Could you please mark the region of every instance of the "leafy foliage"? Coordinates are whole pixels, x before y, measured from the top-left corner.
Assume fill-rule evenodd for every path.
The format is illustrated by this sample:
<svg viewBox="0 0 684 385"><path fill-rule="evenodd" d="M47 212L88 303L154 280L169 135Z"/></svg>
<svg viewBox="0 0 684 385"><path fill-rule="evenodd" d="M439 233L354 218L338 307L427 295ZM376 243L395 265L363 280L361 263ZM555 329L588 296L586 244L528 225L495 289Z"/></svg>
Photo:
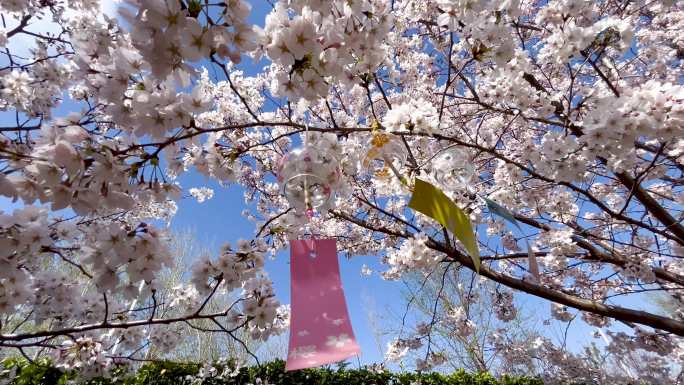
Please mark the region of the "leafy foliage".
<svg viewBox="0 0 684 385"><path fill-rule="evenodd" d="M542 385L543 381L533 378L504 376L498 380L489 373L471 373L461 370L449 374L431 373L396 373L385 370L373 370L369 368L351 369L341 365L336 368L331 367L285 372L285 361L278 360L263 365L243 368L233 376L197 376L201 366L197 364L178 363L166 361L155 362L144 365L134 374L121 375L112 379L97 378L79 384L88 385L170 385L191 384L214 385L244 385L258 383L258 378L265 383L276 385L346 385L350 384L367 385L408 385L412 384L431 385ZM25 360L9 359L4 361L4 369L0 375L0 383L7 380L7 375L14 369L16 377L8 383L12 385L62 385L74 380L76 372L65 373L43 361L28 365Z"/></svg>

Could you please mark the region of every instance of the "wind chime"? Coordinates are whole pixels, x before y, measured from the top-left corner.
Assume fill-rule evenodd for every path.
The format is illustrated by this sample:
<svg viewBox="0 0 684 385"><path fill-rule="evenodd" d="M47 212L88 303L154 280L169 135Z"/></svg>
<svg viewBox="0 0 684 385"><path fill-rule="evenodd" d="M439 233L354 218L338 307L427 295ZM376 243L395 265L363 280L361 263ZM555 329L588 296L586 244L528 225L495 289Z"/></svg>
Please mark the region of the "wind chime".
<svg viewBox="0 0 684 385"><path fill-rule="evenodd" d="M399 172L406 161L406 152L404 146L396 136L382 132L378 132L373 134L371 141L371 147L363 161L363 165L369 174L380 180L385 180L391 178L394 174L400 181L404 181Z"/></svg>
<svg viewBox="0 0 684 385"><path fill-rule="evenodd" d="M540 280L538 262L536 256L529 243L520 225L515 219L513 214L505 208L490 199L480 195L476 191L473 184L476 171L471 159L467 156L465 152L459 151L453 147L448 149L436 158L436 164L441 165L433 171L434 178L443 186L450 190L463 190L467 195L475 196L485 203L490 213L498 216L511 224L521 233L527 248L529 271L532 279L536 281Z"/></svg>
<svg viewBox="0 0 684 385"><path fill-rule="evenodd" d="M360 353L360 348L354 336L347 308L340 276L335 239L322 239L311 232L311 220L316 216L324 215L330 208L341 181L340 160L334 155L308 143L308 127L302 146L282 156L277 168L278 180L283 194L296 214L307 217L305 236L290 241L291 303L290 333L286 370L296 370L341 361ZM413 191L408 207L435 220L455 235L471 259L475 270L479 272L480 262L476 236L469 218L443 191L426 181L416 178L410 186L400 172L406 161L406 146L394 135L383 132L374 132L370 142L371 147L362 163L367 173L378 179L387 179L393 176ZM432 173L438 183L451 190L462 189L468 192L474 191L469 180L476 172L469 160L462 159L464 154L452 150L440 155L437 160L442 165ZM481 195L491 213L500 216L522 230L509 211ZM536 260L533 253L529 251L531 272L538 279Z"/></svg>
<svg viewBox="0 0 684 385"><path fill-rule="evenodd" d="M290 241L291 301L290 332L286 370L296 370L341 361L360 353L360 348L354 336L347 308L340 276L335 239L321 239L311 231L310 222L314 216L324 214L329 208L340 185L341 173L338 160L333 155L321 151L309 144L305 134L303 146L288 153L282 158L278 167L278 180L284 195L297 214L307 216L309 237Z"/></svg>

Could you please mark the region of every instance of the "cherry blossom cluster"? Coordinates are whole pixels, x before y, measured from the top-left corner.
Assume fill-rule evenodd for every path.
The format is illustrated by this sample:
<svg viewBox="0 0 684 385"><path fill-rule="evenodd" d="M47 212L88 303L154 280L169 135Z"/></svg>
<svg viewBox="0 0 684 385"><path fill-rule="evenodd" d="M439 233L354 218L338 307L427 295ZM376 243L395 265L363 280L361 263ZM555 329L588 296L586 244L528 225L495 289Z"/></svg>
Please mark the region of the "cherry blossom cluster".
<svg viewBox="0 0 684 385"><path fill-rule="evenodd" d="M32 315L36 322L48 320L63 322L77 320L92 322L104 316L104 305L101 300L101 295L107 293L119 293L129 298L135 294L134 284L143 280L152 283L156 274L165 266L170 266L171 262L162 235L154 227L141 223L135 228L130 228L127 224L109 220L92 223L76 223L72 220L61 218L50 219L46 208L29 205L15 211L11 216L0 213L0 230L2 234L3 252L8 254L2 259L3 273L0 277L0 311L6 314L11 313L17 306L32 302L36 308ZM79 269L82 277L77 278L58 272L41 270L40 266L51 262L55 257ZM88 281L84 282L78 278L91 278L96 291L82 292Z"/></svg>
<svg viewBox="0 0 684 385"><path fill-rule="evenodd" d="M430 352L425 359L416 359L416 371L429 371L436 367L443 365L447 360L447 356L440 352Z"/></svg>
<svg viewBox="0 0 684 385"><path fill-rule="evenodd" d="M191 188L188 190L190 194L191 195L196 199L198 203L202 203L207 200L212 198L215 192L211 189L206 187L202 187L200 188Z"/></svg>
<svg viewBox="0 0 684 385"><path fill-rule="evenodd" d="M584 141L592 157L601 156L606 157L611 168L617 171L633 168L639 155L638 150L634 149L632 143L639 138L644 137L661 142L667 142L680 139L684 133L682 122L684 122L684 86L670 83L664 83L654 80L645 83L638 88L625 90L619 98L607 97L601 98L596 104L595 109L590 112L583 121L583 127L586 132ZM604 128L610 126L610 131Z"/></svg>
<svg viewBox="0 0 684 385"><path fill-rule="evenodd" d="M517 310L513 301L513 293L506 291L496 291L492 294L493 298L494 310L496 317L500 320L506 322L511 321L516 318Z"/></svg>
<svg viewBox="0 0 684 385"><path fill-rule="evenodd" d="M539 261L543 264L547 266L551 269L561 269L566 268L567 260L564 256L574 253L576 250L576 245L573 240L571 231L564 229L556 229L541 233L540 233L535 241L538 248L544 247L549 252Z"/></svg>
<svg viewBox="0 0 684 385"><path fill-rule="evenodd" d="M251 10L251 5L241 0L230 0L216 4L220 11L216 20L207 19L207 24L202 24L200 19L208 10L198 3L192 3L187 7L183 7L181 2L164 0L130 0L125 3L131 7L122 9L122 14L133 27L131 33L131 42L150 66L151 73L155 78L164 79L170 76L181 79L195 72L188 63L208 58L214 50L221 58L229 58L234 62L240 62L240 52L252 50L256 45L253 27L245 22Z"/></svg>
<svg viewBox="0 0 684 385"><path fill-rule="evenodd" d="M419 133L425 133L429 134L435 131L438 127L439 123L437 109L428 101L423 99L419 99L403 103L389 110L382 120L382 125L390 131L407 131Z"/></svg>
<svg viewBox="0 0 684 385"><path fill-rule="evenodd" d="M461 337L466 338L472 335L476 331L476 326L474 322L468 318L466 310L462 307L459 306L452 309L447 313L447 321L453 329L457 335Z"/></svg>
<svg viewBox="0 0 684 385"><path fill-rule="evenodd" d="M389 251L386 257L386 262L391 268L382 274L385 279L398 279L403 272L410 270L421 270L428 271L435 266L442 260L443 256L433 251L427 246L428 238L425 233L419 233L406 240L402 243L398 250Z"/></svg>
<svg viewBox="0 0 684 385"><path fill-rule="evenodd" d="M555 319L565 322L572 320L574 316L569 310L566 306L559 304L553 304L551 307L551 316Z"/></svg>
<svg viewBox="0 0 684 385"><path fill-rule="evenodd" d="M611 343L608 348L613 353L624 354L630 350L641 349L654 353L660 356L666 357L676 351L681 355L682 353L682 348L681 344L678 345L674 339L667 335L656 333L652 333L641 329L637 329L634 337L622 332L617 333L609 332L611 339Z"/></svg>
<svg viewBox="0 0 684 385"><path fill-rule="evenodd" d="M539 53L540 58L548 60L567 60L567 58L575 56L579 57L586 56L588 51L595 49L598 44L604 49L608 48L622 52L629 48L633 37L632 22L629 18L623 19L611 17L601 18L597 21L597 16L594 9L582 6L583 1L562 1L559 7L546 7L537 16L537 23L546 25L550 32L545 38L543 47Z"/></svg>
<svg viewBox="0 0 684 385"><path fill-rule="evenodd" d="M72 73L71 68L65 64L52 60L40 60L35 66L31 66L28 71L23 71L14 69L5 74L2 79L2 90L0 90L0 111L4 111L9 108L13 108L30 116L51 115L51 109L57 106L62 91L67 85ZM43 45L37 45L34 54L36 58L44 58L49 56L47 48ZM48 79L47 83L42 79Z"/></svg>
<svg viewBox="0 0 684 385"><path fill-rule="evenodd" d="M244 363L238 361L237 363L231 362L225 359L221 359L216 362L210 363L206 363L199 368L198 372L194 375L189 375L184 378L190 384L197 385L201 384L210 379L219 380L228 380L236 377L239 375Z"/></svg>
<svg viewBox="0 0 684 385"><path fill-rule="evenodd" d="M271 87L272 92L277 96L296 99L301 97L312 101L326 95L331 85L339 83L347 85L357 83L370 76L384 61L383 39L392 26L392 17L389 12L389 4L381 1L360 1L350 2L325 0L312 3L301 1L285 2L279 1L266 19L265 27L261 34L260 41L269 57L277 67Z"/></svg>
<svg viewBox="0 0 684 385"><path fill-rule="evenodd" d="M399 360L407 354L409 350L414 350L419 348L423 346L423 344L419 338L413 338L411 339L396 339L388 343L385 355L385 359L391 362L395 362Z"/></svg>
<svg viewBox="0 0 684 385"><path fill-rule="evenodd" d="M590 349L586 352L571 353L564 350L547 338L538 336L529 338L512 338L507 335L504 330L500 328L491 337L493 345L503 354L507 370L513 372L532 367L536 361L542 362L547 366L542 375L544 383L557 384L563 384L569 381L580 381L611 384L624 383L638 379L652 382L670 376L672 370L661 355L669 354L673 357L682 354L682 347L673 347L672 342L661 336L637 331L637 337L630 336L623 332L609 333L610 338L607 350L615 355L614 365L620 370L612 372L603 371L592 362L596 358L591 358ZM626 366L626 361L636 358L639 362L637 366ZM648 345L652 353L636 353ZM670 353L664 353L668 348ZM598 332L596 337L601 337Z"/></svg>
<svg viewBox="0 0 684 385"><path fill-rule="evenodd" d="M57 367L67 370L75 370L81 378L87 379L106 375L113 363L111 358L107 358L102 343L89 337L81 337L73 341L69 340L64 342L58 349L55 354L55 362Z"/></svg>
<svg viewBox="0 0 684 385"><path fill-rule="evenodd" d="M224 291L231 292L236 289L242 289L241 312L233 308L228 316L232 324L236 326L249 323L250 331L254 339L266 339L273 333L279 334L283 328L288 326L289 311L280 305L273 292L272 283L263 272L264 256L266 249L266 244L261 241L238 240L237 249L233 250L228 243L223 246L218 259L214 261L207 258L202 259L193 266L191 281L199 294L207 295L215 291L219 288Z"/></svg>
<svg viewBox="0 0 684 385"><path fill-rule="evenodd" d="M411 350L417 350L424 346L424 345L420 338L415 338L411 339L398 339L388 343L388 347L385 356L385 360L391 362L396 362L406 355ZM432 351L423 357L416 358L415 363L415 367L417 371L429 371L444 364L448 358L444 353Z"/></svg>

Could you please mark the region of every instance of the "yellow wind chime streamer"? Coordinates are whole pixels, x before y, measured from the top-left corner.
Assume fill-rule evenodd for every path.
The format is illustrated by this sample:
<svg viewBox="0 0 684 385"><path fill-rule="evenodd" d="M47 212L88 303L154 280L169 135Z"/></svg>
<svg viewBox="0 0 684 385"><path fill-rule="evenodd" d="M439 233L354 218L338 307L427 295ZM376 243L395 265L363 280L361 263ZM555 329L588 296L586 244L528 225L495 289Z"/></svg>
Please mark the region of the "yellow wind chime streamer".
<svg viewBox="0 0 684 385"><path fill-rule="evenodd" d="M474 230L467 214L462 211L454 202L439 189L433 185L420 179L416 179L411 199L408 205L411 208L435 220L455 235L457 239L461 242L474 264L475 269L479 274L480 262L480 257Z"/></svg>
<svg viewBox="0 0 684 385"><path fill-rule="evenodd" d="M479 274L480 260L476 237L471 223L467 215L450 199L439 189L431 184L416 178L411 199L407 206L432 218L453 233L462 244L473 262L475 269ZM372 162L378 160L382 161L382 168L371 173L377 178L385 179L394 174L403 185L410 187L407 179L402 176L395 163L401 165L405 160L402 155L403 146L396 141L390 133L379 132L377 128L378 124L374 120L373 133L370 143L371 147L363 161L364 168L369 168Z"/></svg>

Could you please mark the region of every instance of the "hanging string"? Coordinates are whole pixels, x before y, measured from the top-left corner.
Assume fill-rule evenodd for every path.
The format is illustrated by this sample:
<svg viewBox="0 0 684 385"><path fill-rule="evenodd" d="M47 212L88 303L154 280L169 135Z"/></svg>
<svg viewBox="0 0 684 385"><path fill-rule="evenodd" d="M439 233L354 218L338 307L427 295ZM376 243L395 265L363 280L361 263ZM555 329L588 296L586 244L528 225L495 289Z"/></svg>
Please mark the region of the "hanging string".
<svg viewBox="0 0 684 385"><path fill-rule="evenodd" d="M387 155L383 153L382 158L386 167L388 167L402 184L406 184L406 182L404 178L397 169L394 165L393 162Z"/></svg>
<svg viewBox="0 0 684 385"><path fill-rule="evenodd" d="M308 178L306 175L304 178L304 193L305 207L306 209L305 213L307 220L305 227L305 238L307 234L308 234L312 241L310 257L315 257L316 253L314 249L313 238L315 238L314 234L312 230L312 219L314 215L313 204L312 206L309 188ZM303 140L303 144L304 148L308 148L308 143L309 129L308 124L304 123L305 130L305 134Z"/></svg>
<svg viewBox="0 0 684 385"><path fill-rule="evenodd" d="M305 193L304 192L307 221L306 229L309 234L310 238L310 247L309 258L317 258L317 249L315 240L316 236L312 229L312 221L314 214L314 209L311 200L308 181L308 177L305 177L304 181L304 185ZM305 148L309 147L308 146L309 126L305 122L305 134L303 142Z"/></svg>
<svg viewBox="0 0 684 385"><path fill-rule="evenodd" d="M304 195L306 211L306 215L310 224L311 220L313 216L313 205L312 207L308 181L308 177L304 177ZM308 141L309 129L308 124L305 124L305 133L303 141L304 148L308 148Z"/></svg>

